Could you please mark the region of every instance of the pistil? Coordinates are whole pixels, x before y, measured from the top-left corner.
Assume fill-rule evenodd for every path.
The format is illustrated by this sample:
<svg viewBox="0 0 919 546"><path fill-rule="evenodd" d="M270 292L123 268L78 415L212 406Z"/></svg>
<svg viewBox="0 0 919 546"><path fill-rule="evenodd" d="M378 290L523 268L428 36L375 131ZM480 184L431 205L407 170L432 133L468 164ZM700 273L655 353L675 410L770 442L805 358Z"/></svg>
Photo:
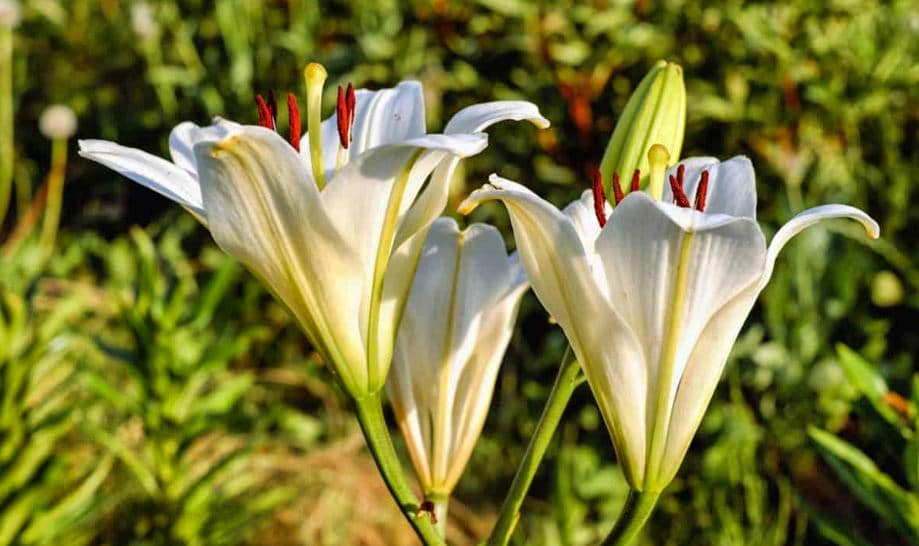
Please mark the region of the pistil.
<svg viewBox="0 0 919 546"><path fill-rule="evenodd" d="M317 63L309 63L303 72L307 90L307 123L311 164L314 178L320 191L325 187L325 183L321 136L321 103L323 87L327 77L327 73L324 67Z"/></svg>
<svg viewBox="0 0 919 546"><path fill-rule="evenodd" d="M663 185L665 177L665 172L670 158L670 154L666 147L660 144L655 144L648 150L648 157L650 165L648 190L651 197L658 201L663 197Z"/></svg>

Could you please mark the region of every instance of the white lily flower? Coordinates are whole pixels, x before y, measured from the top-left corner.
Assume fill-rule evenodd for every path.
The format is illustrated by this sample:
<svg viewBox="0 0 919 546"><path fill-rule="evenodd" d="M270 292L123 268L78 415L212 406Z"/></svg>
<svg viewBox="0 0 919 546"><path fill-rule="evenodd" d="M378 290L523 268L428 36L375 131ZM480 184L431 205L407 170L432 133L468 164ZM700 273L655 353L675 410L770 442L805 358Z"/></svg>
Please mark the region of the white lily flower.
<svg viewBox="0 0 919 546"><path fill-rule="evenodd" d="M295 316L314 347L326 357L349 392L359 398L381 390L389 368L396 331L427 230L446 205L449 180L460 158L476 154L487 146L487 136L481 131L497 121L526 119L541 127L549 125L532 103L518 101L486 103L468 107L455 115L443 134L426 134L422 88L418 82L402 82L396 88L352 93L339 102L342 124L336 114L322 124L322 130L303 136L311 153L299 154L299 111L292 95L288 99L291 122L290 143L275 132L276 107L259 98L260 126L243 125L220 119L203 128L187 121L175 127L169 138L171 161L111 142L92 140L80 141L80 153L181 204L207 226L218 245L250 269ZM307 68L309 122L318 129L321 87L326 72L317 64ZM312 170L313 159L321 162L324 169ZM328 132L337 125L344 136Z"/></svg>
<svg viewBox="0 0 919 546"><path fill-rule="evenodd" d="M493 226L474 224L461 232L452 218L441 218L435 221L428 235L399 331L387 388L395 415L405 440L417 475L427 498L448 498L462 474L484 425L499 368L512 333L520 300L528 287L524 272L516 255L508 257L501 234Z"/></svg>
<svg viewBox="0 0 919 546"><path fill-rule="evenodd" d="M758 295L770 279L777 254L794 235L821 220L845 217L861 222L871 237L878 237L878 224L862 211L845 205L824 205L801 212L778 231L768 246L755 218L756 199L754 170L748 158L739 157L720 163L710 157L684 160L682 176L675 168L667 173L675 189L666 188L660 201L639 190L628 194L608 216L592 218L594 199L589 191L564 214L523 186L493 175L490 184L472 193L460 208L467 213L486 200L501 200L508 209L521 259L537 297L562 327L586 375L604 417L626 477L636 491L660 491L674 478L713 394L734 342ZM666 153L651 169L663 172ZM683 206L674 205L674 192ZM704 170L708 181L700 184Z"/></svg>

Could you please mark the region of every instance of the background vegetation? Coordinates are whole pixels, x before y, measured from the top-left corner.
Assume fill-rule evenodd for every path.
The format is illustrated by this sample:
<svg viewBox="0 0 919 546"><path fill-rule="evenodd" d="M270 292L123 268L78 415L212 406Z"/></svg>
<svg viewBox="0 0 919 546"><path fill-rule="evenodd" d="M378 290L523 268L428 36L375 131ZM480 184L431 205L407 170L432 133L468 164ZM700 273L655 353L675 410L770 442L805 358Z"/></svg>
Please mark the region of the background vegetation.
<svg viewBox="0 0 919 546"><path fill-rule="evenodd" d="M0 259L0 544L214 545L413 544L367 454L347 403L287 315L246 272L217 250L205 231L167 201L91 162L72 158L66 174L62 227L52 256L43 255L34 229L13 246L11 234L42 196L51 148L36 127L41 111L51 103L69 104L79 117L78 137L103 138L165 154L168 129L185 119L206 123L213 114L253 123L255 92L302 91L301 69L310 59L323 62L331 75L327 106L337 83L380 88L410 76L424 82L430 129L437 130L460 107L483 100L525 98L538 103L554 127L542 132L510 123L494 128L488 152L470 162L455 187L457 201L493 171L520 180L561 206L583 191L633 85L661 57L683 64L689 96L685 155L749 155L758 169L759 219L768 233L806 206L838 201L864 208L882 223L882 240L869 244L843 223L805 233L782 255L774 279L745 327L715 399L682 469L649 525L644 541L656 545L919 544L919 445L915 356L919 351L919 209L913 206L919 162L919 6L910 0L772 3L482 0L474 1L166 0L146 3L121 0L27 0L14 42L15 196ZM451 508L450 542L472 545L487 532L548 392L565 341L531 294L526 297L484 434ZM608 437L587 388L580 388L525 506L515 543L538 546L591 544L606 533L626 492ZM483 207L475 215L511 232L501 207Z"/></svg>

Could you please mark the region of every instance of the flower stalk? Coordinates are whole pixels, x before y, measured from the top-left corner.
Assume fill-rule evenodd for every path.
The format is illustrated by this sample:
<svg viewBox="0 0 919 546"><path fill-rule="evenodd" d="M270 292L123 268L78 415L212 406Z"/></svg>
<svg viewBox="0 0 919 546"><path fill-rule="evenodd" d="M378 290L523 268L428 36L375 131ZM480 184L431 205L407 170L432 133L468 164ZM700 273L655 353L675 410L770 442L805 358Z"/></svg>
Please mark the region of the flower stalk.
<svg viewBox="0 0 919 546"><path fill-rule="evenodd" d="M563 356L557 377L538 423L503 504L497 521L488 539L487 546L506 546L509 542L519 518L519 512L533 479L558 426L569 401L575 389L582 381L578 360L571 358L570 346Z"/></svg>
<svg viewBox="0 0 919 546"><path fill-rule="evenodd" d="M660 496L660 492L654 492L630 490L629 494L617 520L602 546L630 546L638 536L652 513Z"/></svg>
<svg viewBox="0 0 919 546"><path fill-rule="evenodd" d="M420 504L408 483L393 445L383 413L381 392L362 398L354 398L355 411L370 452L387 487L399 506L404 516L426 546L446 544L432 523L431 518L423 514L416 515ZM446 513L442 520L446 521Z"/></svg>
<svg viewBox="0 0 919 546"><path fill-rule="evenodd" d="M13 38L14 34L12 26L0 24L0 225L2 225L7 213L11 197L14 165L14 154L13 95L12 68L13 52Z"/></svg>

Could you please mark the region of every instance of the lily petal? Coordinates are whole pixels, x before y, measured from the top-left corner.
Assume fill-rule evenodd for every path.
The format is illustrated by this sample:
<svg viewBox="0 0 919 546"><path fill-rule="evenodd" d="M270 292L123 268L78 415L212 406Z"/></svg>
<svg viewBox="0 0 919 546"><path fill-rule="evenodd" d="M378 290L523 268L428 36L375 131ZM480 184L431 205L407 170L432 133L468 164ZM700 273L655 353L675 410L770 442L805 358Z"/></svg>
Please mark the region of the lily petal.
<svg viewBox="0 0 919 546"><path fill-rule="evenodd" d="M201 219L206 218L199 183L187 171L168 161L138 149L122 146L112 142L101 140L79 140L79 155L104 165L127 177L180 204Z"/></svg>
<svg viewBox="0 0 919 546"><path fill-rule="evenodd" d="M709 182L705 209L707 213L744 217L755 220L756 216L756 199L755 174L752 164L746 156L736 156L721 163L716 158L707 157L689 158L679 163L685 166L684 181L684 190L691 203L695 202L696 189L703 170L709 170ZM673 197L669 184L665 183L662 201L666 203L673 203ZM667 176L676 175L679 164L667 170Z"/></svg>
<svg viewBox="0 0 919 546"><path fill-rule="evenodd" d="M601 230L597 216L594 207L594 199L592 190L585 190L579 199L572 202L563 209L563 213L570 218L576 231L585 249L594 249L597 237L600 235ZM605 214L607 219L612 214L613 209L607 201L604 205Z"/></svg>
<svg viewBox="0 0 919 546"><path fill-rule="evenodd" d="M849 218L862 224L871 239L879 238L880 230L878 223L866 213L854 207L837 204L829 204L811 208L799 213L778 230L769 245L766 266L760 282L760 290L764 287L771 278L774 267L778 254L791 239L805 229L824 220L840 218Z"/></svg>
<svg viewBox="0 0 919 546"><path fill-rule="evenodd" d="M319 193L303 163L290 145L274 131L255 126L239 126L223 140L205 140L196 144L195 150L205 208L208 212L211 232L220 247L239 260L266 284L297 318L313 344L335 364L346 387L350 392L366 392L367 377L359 321L363 279L357 256L329 219L321 206Z"/></svg>
<svg viewBox="0 0 919 546"><path fill-rule="evenodd" d="M520 258L535 293L550 315L554 317L564 331L576 356L583 367L611 434L624 471L631 479L640 480L644 470L643 449L645 444L644 403L646 392L646 375L639 363L638 369L628 363L642 362L643 355L635 335L609 303L605 287L599 283L603 276L593 273L591 265L593 250L585 249L580 235L569 217L522 185L491 175L491 184L473 192L460 206L460 212L468 213L483 201L500 199L508 209ZM617 333L615 343L610 343L610 334Z"/></svg>
<svg viewBox="0 0 919 546"><path fill-rule="evenodd" d="M445 134L480 132L497 122L508 120L519 121L527 120L539 128L544 129L550 127L550 122L540 114L538 107L534 104L526 101L495 101L477 104L464 108L456 113L448 122L444 130Z"/></svg>
<svg viewBox="0 0 919 546"><path fill-rule="evenodd" d="M676 393L661 467L665 473L659 478L659 483L666 484L674 478L697 430L705 414L706 409L715 391L732 348L760 292L758 286L754 284L747 288L716 312L698 336L698 341L689 356Z"/></svg>
<svg viewBox="0 0 919 546"><path fill-rule="evenodd" d="M441 218L434 222L428 235L399 333L393 366L387 385L416 469L425 490L451 491L459 478L483 426L498 369L511 334L518 303L526 287L520 285L516 261L507 257L502 238L495 228L477 223L461 232L453 219Z"/></svg>
<svg viewBox="0 0 919 546"><path fill-rule="evenodd" d="M618 207L597 241L597 250L604 267L611 305L638 336L643 352L641 362L616 362L620 366L640 366L646 369L649 392L662 394L647 400L647 431L653 431L662 418L667 427L677 389L692 352L706 324L730 301L758 280L764 266L766 250L765 241L757 224L750 219L704 214L653 200L643 192L628 195ZM660 396L666 396L662 407Z"/></svg>
<svg viewBox="0 0 919 546"><path fill-rule="evenodd" d="M174 127L169 136L169 150L173 163L183 169L196 179L197 177L197 167L193 149L195 144L200 127L193 122L185 121Z"/></svg>
<svg viewBox="0 0 919 546"><path fill-rule="evenodd" d="M424 135L426 131L423 91L420 83L416 81L403 81L394 88L375 91L361 90L356 91L356 107L350 151L352 157L365 151L382 145L401 142Z"/></svg>

